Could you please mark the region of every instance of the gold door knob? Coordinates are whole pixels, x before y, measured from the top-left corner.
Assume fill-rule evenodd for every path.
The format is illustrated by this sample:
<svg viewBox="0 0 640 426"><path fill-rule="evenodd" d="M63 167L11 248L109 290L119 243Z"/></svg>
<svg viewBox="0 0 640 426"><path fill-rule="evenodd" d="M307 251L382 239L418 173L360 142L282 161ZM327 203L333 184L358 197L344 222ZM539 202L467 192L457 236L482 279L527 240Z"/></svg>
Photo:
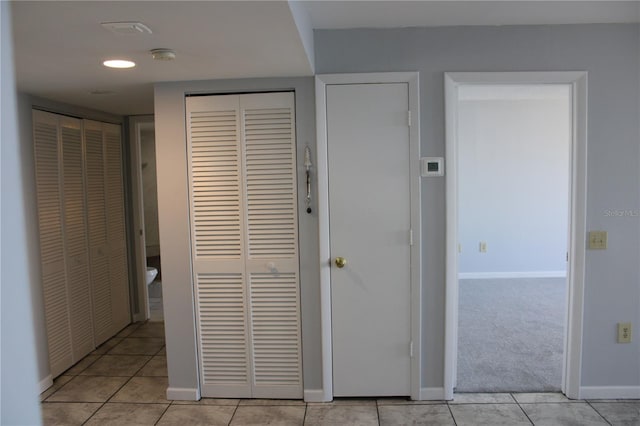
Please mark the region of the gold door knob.
<svg viewBox="0 0 640 426"><path fill-rule="evenodd" d="M345 258L341 257L336 257L335 262L336 266L339 268L343 268L346 264L347 262Z"/></svg>

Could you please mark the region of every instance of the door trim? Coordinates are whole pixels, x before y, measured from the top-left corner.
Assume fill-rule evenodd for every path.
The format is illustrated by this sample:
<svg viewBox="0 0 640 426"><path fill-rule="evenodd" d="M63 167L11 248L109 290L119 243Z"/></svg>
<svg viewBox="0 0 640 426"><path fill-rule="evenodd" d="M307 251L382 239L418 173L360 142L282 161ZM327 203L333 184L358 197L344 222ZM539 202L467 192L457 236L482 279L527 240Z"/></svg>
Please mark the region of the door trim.
<svg viewBox="0 0 640 426"><path fill-rule="evenodd" d="M415 400L420 399L421 364L422 354L421 333L421 229L420 196L420 147L419 72L402 72L398 73L335 74L318 75L315 79L316 97L318 204L320 272L321 339L322 347L322 382L323 402L333 401L333 388L331 316L331 269L329 223L329 202L327 142L326 85L343 84L408 83L409 107L413 119L409 130L410 144L410 221L415 243L411 246L411 335L413 343L413 357L411 361L411 398Z"/></svg>
<svg viewBox="0 0 640 426"><path fill-rule="evenodd" d="M133 116L129 122L129 148L131 179L131 201L133 213L133 232L135 264L133 266L135 278L132 291L132 313L134 322L147 320L150 316L150 309L148 299L148 288L146 284L146 248L144 230L144 210L141 159L141 133L142 129L154 128L154 115L147 116Z"/></svg>
<svg viewBox="0 0 640 426"><path fill-rule="evenodd" d="M570 218L568 243L569 257L567 267L568 293L568 311L565 329L565 339L562 390L570 399L580 399L580 380L582 357L582 349L586 240L587 144L587 72L464 72L460 73L445 73L446 155L446 167L448 171L446 182L446 270L444 398L448 400L453 399L453 389L456 383L458 318L458 269L457 258L458 236L458 184L457 180L458 144L457 126L458 120L458 88L463 85L500 84L567 84L572 86L572 131L570 169Z"/></svg>

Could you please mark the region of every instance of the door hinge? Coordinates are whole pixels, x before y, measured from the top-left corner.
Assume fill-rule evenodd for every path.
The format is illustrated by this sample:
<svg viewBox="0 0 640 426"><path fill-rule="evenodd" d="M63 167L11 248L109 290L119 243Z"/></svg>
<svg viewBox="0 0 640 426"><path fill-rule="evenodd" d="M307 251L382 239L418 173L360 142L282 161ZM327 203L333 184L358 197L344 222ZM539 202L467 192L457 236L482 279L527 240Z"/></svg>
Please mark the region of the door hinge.
<svg viewBox="0 0 640 426"><path fill-rule="evenodd" d="M413 231L411 228L409 231L409 245L412 246L413 246Z"/></svg>
<svg viewBox="0 0 640 426"><path fill-rule="evenodd" d="M407 124L410 128L411 127L411 123L412 119L411 115L411 111L409 111L411 110L407 111Z"/></svg>
<svg viewBox="0 0 640 426"><path fill-rule="evenodd" d="M567 251L566 253L566 260L568 263L569 259L569 255Z"/></svg>
<svg viewBox="0 0 640 426"><path fill-rule="evenodd" d="M414 354L414 348L413 341L410 341L409 346L409 352L410 358L413 358Z"/></svg>

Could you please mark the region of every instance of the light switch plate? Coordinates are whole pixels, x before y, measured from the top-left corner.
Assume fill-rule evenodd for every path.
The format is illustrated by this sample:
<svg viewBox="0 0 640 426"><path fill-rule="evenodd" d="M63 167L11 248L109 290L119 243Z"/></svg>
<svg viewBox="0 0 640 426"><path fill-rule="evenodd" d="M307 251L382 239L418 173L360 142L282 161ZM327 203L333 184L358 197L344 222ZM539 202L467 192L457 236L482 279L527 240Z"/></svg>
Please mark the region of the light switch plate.
<svg viewBox="0 0 640 426"><path fill-rule="evenodd" d="M607 249L607 231L589 231L589 249L601 249L599 250Z"/></svg>

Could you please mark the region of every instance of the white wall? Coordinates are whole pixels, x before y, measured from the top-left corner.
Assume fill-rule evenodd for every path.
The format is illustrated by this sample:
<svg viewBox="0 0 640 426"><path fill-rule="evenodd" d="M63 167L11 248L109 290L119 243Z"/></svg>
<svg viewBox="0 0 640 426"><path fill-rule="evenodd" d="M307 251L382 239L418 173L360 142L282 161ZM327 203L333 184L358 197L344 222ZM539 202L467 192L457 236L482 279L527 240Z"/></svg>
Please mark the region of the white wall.
<svg viewBox="0 0 640 426"><path fill-rule="evenodd" d="M562 276L566 268L569 194L570 90L568 86L539 87L536 93L530 93L535 88L523 86L493 87L463 86L460 91L458 130L459 141L459 239L461 250L459 257L460 278L514 276ZM486 242L487 251L483 253L479 249L480 242ZM484 93L473 93L480 88Z"/></svg>
<svg viewBox="0 0 640 426"><path fill-rule="evenodd" d="M18 126L10 14L10 3L0 2L0 81L1 165L1 257L0 360L0 425L41 425L36 356L36 346L31 283L35 279L30 260L27 235L26 200L30 194L24 178L25 173Z"/></svg>

